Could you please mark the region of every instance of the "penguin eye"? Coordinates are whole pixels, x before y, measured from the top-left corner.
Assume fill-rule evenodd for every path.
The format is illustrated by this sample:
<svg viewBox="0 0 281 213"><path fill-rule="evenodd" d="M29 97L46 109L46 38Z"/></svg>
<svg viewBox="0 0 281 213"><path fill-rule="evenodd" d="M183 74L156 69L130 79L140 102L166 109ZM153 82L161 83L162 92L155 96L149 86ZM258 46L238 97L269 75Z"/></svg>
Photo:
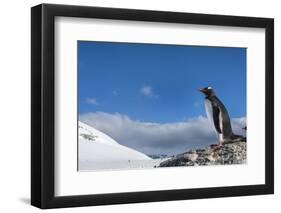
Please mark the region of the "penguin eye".
<svg viewBox="0 0 281 213"><path fill-rule="evenodd" d="M206 88L209 90L211 90L213 88L209 86L209 87Z"/></svg>

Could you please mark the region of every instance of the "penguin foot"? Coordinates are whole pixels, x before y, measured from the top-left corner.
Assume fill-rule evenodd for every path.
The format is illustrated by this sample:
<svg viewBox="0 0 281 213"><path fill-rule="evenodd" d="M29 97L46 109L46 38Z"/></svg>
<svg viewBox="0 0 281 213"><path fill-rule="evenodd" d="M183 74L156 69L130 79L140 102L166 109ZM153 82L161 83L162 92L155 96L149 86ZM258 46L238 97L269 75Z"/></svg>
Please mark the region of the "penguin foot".
<svg viewBox="0 0 281 213"><path fill-rule="evenodd" d="M210 145L211 149L217 150L218 149L222 146L221 142L220 144L212 144Z"/></svg>

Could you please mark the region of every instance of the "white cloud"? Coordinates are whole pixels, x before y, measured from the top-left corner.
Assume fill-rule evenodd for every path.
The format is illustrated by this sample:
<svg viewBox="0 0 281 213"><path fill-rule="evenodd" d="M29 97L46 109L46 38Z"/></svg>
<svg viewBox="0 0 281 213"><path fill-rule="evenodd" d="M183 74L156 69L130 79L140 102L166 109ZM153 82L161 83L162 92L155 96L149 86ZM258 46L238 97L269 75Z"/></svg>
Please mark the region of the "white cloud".
<svg viewBox="0 0 281 213"><path fill-rule="evenodd" d="M103 112L97 112L93 113L89 113L80 115L79 120L88 124L107 134L123 145L130 147L147 154L178 154L192 148L201 148L217 142L216 134L213 128L210 124L207 118L201 116L181 122L160 124L161 123L151 123L134 120L125 115L119 114L120 113L111 114ZM243 132L242 127L244 127L246 118L232 119L233 129L236 134L242 134Z"/></svg>
<svg viewBox="0 0 281 213"><path fill-rule="evenodd" d="M86 102L90 104L96 105L100 105L99 104L95 98L86 98Z"/></svg>
<svg viewBox="0 0 281 213"><path fill-rule="evenodd" d="M154 93L153 88L151 86L147 85L143 86L140 90L140 93L148 97L150 97L154 98L158 97L158 95Z"/></svg>

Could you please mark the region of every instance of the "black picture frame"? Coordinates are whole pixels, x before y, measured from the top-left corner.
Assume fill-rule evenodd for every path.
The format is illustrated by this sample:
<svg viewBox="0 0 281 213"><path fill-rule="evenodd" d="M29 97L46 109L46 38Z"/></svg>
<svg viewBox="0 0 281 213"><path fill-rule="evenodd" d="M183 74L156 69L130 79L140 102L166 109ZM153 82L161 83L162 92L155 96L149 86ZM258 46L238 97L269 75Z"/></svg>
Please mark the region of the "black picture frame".
<svg viewBox="0 0 281 213"><path fill-rule="evenodd" d="M42 4L31 8L31 113L31 196L31 204L42 209L51 208L70 207L114 204L148 202L176 200L206 198L268 194L274 193L274 20L270 18L263 18L217 15L171 12L106 8L98 7L76 6L46 4ZM265 64L266 77L265 79L266 89L266 126L265 130L266 134L265 139L265 184L259 185L232 186L209 188L185 189L122 193L64 196L56 197L54 194L55 184L54 155L55 111L54 58L54 21L57 16L109 19L154 22L191 24L264 28L266 33Z"/></svg>

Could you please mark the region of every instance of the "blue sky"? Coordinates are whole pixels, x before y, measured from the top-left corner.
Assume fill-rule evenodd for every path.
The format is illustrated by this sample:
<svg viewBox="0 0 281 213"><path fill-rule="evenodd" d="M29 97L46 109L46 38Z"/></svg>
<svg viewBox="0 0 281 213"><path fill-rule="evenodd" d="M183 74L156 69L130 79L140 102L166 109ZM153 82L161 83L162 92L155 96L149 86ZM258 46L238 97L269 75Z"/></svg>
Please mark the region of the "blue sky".
<svg viewBox="0 0 281 213"><path fill-rule="evenodd" d="M246 117L246 48L232 48L214 47L146 44L80 41L78 43L78 66L79 88L79 115L87 113L100 111L112 114L117 113L128 116L130 119L145 122L170 123L183 121L200 116L206 116L204 105L204 96L197 89L201 87L212 86L215 90L219 98L223 101L227 108L231 117Z"/></svg>

